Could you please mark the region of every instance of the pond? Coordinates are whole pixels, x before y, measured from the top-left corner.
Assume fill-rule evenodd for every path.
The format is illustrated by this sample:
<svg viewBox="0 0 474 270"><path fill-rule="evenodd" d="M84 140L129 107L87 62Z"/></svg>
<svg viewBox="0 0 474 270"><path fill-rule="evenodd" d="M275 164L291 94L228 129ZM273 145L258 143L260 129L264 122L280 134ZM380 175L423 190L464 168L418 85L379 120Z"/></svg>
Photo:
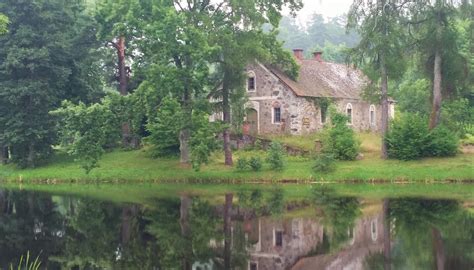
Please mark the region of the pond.
<svg viewBox="0 0 474 270"><path fill-rule="evenodd" d="M344 190L358 187L335 188L331 186L293 187L307 191L300 196L292 188L248 186L229 188L209 185L202 190L217 190L206 193L192 187L185 192L170 192L178 187L153 185L128 190L134 199L127 198L127 187L90 186L86 187L65 186L54 188L35 187L24 189L9 187L0 188L0 268L7 269L12 262L15 267L23 256L30 253L30 260L38 258L42 268L53 269L239 269L263 270L272 269L474 269L474 217L472 192L460 197L447 195L434 198L404 194L374 196L369 191L360 196L348 195ZM124 195L118 196L116 190L122 190ZM92 191L101 191L101 197ZM165 192L151 192L158 189ZM433 187L425 187L428 192Z"/></svg>

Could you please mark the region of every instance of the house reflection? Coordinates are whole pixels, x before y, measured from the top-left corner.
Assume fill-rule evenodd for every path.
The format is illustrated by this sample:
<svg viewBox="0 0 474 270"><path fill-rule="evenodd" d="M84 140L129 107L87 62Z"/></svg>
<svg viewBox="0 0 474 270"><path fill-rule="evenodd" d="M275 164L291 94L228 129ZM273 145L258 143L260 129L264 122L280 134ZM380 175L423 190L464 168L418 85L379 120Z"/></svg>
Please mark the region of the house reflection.
<svg viewBox="0 0 474 270"><path fill-rule="evenodd" d="M248 220L243 222L245 237L248 244L249 259L248 268L250 270L291 269L301 270L306 269L362 269L365 256L383 251L383 216L381 207L377 207L377 211L358 218L352 228L347 228L347 239L338 249L331 253L318 251L327 239L329 231L321 221L311 218L276 219L271 217L265 217Z"/></svg>

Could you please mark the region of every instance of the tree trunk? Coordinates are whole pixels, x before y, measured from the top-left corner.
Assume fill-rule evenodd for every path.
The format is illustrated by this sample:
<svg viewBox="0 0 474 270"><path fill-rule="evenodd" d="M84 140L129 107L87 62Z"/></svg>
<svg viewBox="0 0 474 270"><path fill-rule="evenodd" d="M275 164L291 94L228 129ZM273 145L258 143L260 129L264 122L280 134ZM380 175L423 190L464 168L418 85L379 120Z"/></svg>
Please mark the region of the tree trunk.
<svg viewBox="0 0 474 270"><path fill-rule="evenodd" d="M381 70L381 101L382 105L381 122L381 136L382 140L381 149L381 158L386 159L388 158L387 144L385 138L387 134L388 130L389 117L388 94L388 78L384 55L382 54L380 58Z"/></svg>
<svg viewBox="0 0 474 270"><path fill-rule="evenodd" d="M391 268L391 248L390 229L390 219L389 214L390 216L389 210L390 212L389 205L389 199L384 199L383 202L383 225L384 245L383 249L384 257L384 270L390 270Z"/></svg>
<svg viewBox="0 0 474 270"><path fill-rule="evenodd" d="M9 157L8 147L6 146L0 145L0 164L4 164L4 165L8 163Z"/></svg>
<svg viewBox="0 0 474 270"><path fill-rule="evenodd" d="M441 69L442 61L441 54L438 48L435 53L434 66L433 89L432 98L433 96L432 105L432 110L430 116L429 128L432 129L436 127L439 123L440 119L441 108L442 96L441 90L442 78Z"/></svg>
<svg viewBox="0 0 474 270"><path fill-rule="evenodd" d="M128 95L128 89L127 91L128 85L127 87L128 82L125 59L125 36L120 36L116 45L117 54L118 60L118 73L119 89L120 95L124 96ZM125 148L130 146L130 125L129 121L125 121L122 125L121 129L122 131L122 144Z"/></svg>
<svg viewBox="0 0 474 270"><path fill-rule="evenodd" d="M228 86L226 82L226 78L224 78L224 83L222 91L223 91L223 119L224 123L227 127L224 129L223 134L223 144L225 159L225 165L232 166L233 164L232 152L230 142L230 129L229 127L231 123L230 113L229 96L229 91Z"/></svg>
<svg viewBox="0 0 474 270"><path fill-rule="evenodd" d="M444 246L440 231L436 228L432 227L433 246L433 250L435 259L436 267L437 270L444 270L445 268L445 255Z"/></svg>
<svg viewBox="0 0 474 270"><path fill-rule="evenodd" d="M190 135L190 130L187 128L185 128L181 130L179 135L180 147L180 162L183 163L189 163L190 161L190 149L189 145Z"/></svg>
<svg viewBox="0 0 474 270"><path fill-rule="evenodd" d="M35 152L33 143L30 143L28 147L27 165L27 167L32 168L34 168L35 164Z"/></svg>
<svg viewBox="0 0 474 270"><path fill-rule="evenodd" d="M189 221L189 216L192 200L188 195L183 195L179 198L181 199L180 212L180 219L181 235L185 241L186 244L183 251L182 262L182 270L191 270L191 264L190 259L192 255L192 248L190 239L191 231Z"/></svg>
<svg viewBox="0 0 474 270"><path fill-rule="evenodd" d="M233 194L229 193L225 195L224 217L224 269L231 269L231 246L232 242L231 235L231 212L232 208Z"/></svg>

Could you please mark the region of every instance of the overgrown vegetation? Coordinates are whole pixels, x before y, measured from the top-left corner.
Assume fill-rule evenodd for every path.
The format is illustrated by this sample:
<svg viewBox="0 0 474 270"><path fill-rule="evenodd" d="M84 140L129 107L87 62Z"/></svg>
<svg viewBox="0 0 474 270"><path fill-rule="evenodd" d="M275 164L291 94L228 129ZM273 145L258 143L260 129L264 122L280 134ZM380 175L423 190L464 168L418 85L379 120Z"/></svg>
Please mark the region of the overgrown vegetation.
<svg viewBox="0 0 474 270"><path fill-rule="evenodd" d="M328 155L332 155L335 159L340 160L355 160L359 152L359 147L360 143L356 139L354 131L348 126L348 118L344 115L338 112L333 108L330 113L331 121L324 129L322 136L322 152Z"/></svg>
<svg viewBox="0 0 474 270"><path fill-rule="evenodd" d="M425 117L415 114L404 114L393 121L389 132L386 138L388 146L389 157L397 159L406 160L418 159L424 157L437 157L454 156L458 150L458 139L454 133L443 126L439 126L432 130L428 129L428 123Z"/></svg>
<svg viewBox="0 0 474 270"><path fill-rule="evenodd" d="M270 145L269 149L266 151L268 152L266 160L272 170L280 171L284 168L285 164L284 158L285 152L284 154L283 146L278 142L272 142Z"/></svg>

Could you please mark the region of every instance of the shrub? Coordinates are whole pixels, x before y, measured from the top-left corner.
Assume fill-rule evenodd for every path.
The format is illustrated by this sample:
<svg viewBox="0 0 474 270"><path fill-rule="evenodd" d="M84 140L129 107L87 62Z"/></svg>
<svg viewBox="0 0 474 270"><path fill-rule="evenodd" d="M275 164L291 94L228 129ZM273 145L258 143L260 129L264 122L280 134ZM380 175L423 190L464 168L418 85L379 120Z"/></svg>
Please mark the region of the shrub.
<svg viewBox="0 0 474 270"><path fill-rule="evenodd" d="M249 164L250 168L254 171L260 171L262 167L262 162L260 158L261 157L252 157L251 159L250 157Z"/></svg>
<svg viewBox="0 0 474 270"><path fill-rule="evenodd" d="M443 126L439 126L430 131L428 138L428 142L426 146L424 156L440 157L453 156L458 152L458 139L454 133L447 128Z"/></svg>
<svg viewBox="0 0 474 270"><path fill-rule="evenodd" d="M359 142L356 140L354 131L349 127L347 125L347 117L333 109L331 109L331 124L326 127L322 135L322 143L323 145L322 152L333 156L333 158L340 160L355 160L359 152Z"/></svg>
<svg viewBox="0 0 474 270"><path fill-rule="evenodd" d="M457 153L458 147L458 139L455 134L445 127L441 125L430 131L428 127L428 122L427 118L416 114L405 114L392 122L390 130L386 137L389 157L402 160L409 160L418 159L424 157L436 157L453 156Z"/></svg>
<svg viewBox="0 0 474 270"><path fill-rule="evenodd" d="M266 160L269 164L271 169L273 170L277 170L279 171L283 169L284 165L284 153L282 145L278 142L272 142L270 145L268 152L268 155Z"/></svg>
<svg viewBox="0 0 474 270"><path fill-rule="evenodd" d="M240 157L237 161L237 162L236 166L237 170L242 171L246 170L249 166L249 161L244 157Z"/></svg>
<svg viewBox="0 0 474 270"><path fill-rule="evenodd" d="M178 101L170 97L165 97L162 101L154 119L152 119L147 125L147 129L150 134L147 138L147 141L153 145L152 156L155 157L161 157L179 154L179 132L182 126L181 124L182 112Z"/></svg>
<svg viewBox="0 0 474 270"><path fill-rule="evenodd" d="M192 120L192 134L190 140L191 156L193 167L195 171L199 171L202 164L208 164L211 153L218 148L216 138L219 128L218 126L214 125L214 123L209 122L209 115L205 112L195 110L197 111L193 111Z"/></svg>
<svg viewBox="0 0 474 270"><path fill-rule="evenodd" d="M428 123L427 119L416 114L404 114L392 121L390 129L386 137L388 157L403 160L411 160L423 157L425 151L425 147L428 140Z"/></svg>
<svg viewBox="0 0 474 270"><path fill-rule="evenodd" d="M266 202L269 212L273 215L278 215L283 213L285 204L284 203L284 193L283 189L279 187L275 187L270 191L270 195L267 201Z"/></svg>
<svg viewBox="0 0 474 270"><path fill-rule="evenodd" d="M312 168L314 172L321 173L327 173L331 172L335 170L335 160L333 154L322 153L315 156L314 164Z"/></svg>

